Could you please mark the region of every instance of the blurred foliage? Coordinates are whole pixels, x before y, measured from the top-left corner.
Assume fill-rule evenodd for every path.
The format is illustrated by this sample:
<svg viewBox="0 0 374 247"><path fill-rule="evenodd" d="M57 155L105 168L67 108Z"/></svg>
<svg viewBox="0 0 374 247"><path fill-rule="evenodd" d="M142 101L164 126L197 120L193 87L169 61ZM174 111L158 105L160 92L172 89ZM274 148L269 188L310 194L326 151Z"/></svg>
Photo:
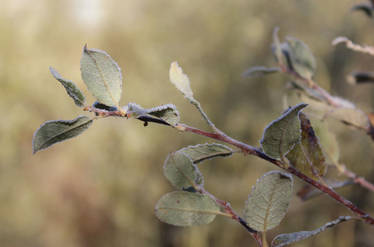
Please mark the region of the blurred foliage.
<svg viewBox="0 0 374 247"><path fill-rule="evenodd" d="M345 83L345 77L354 70L370 71L374 69L373 57L355 53L341 46L332 48L331 41L338 36L346 36L357 43L372 45L373 21L364 15L349 11L354 2L349 0L320 2L308 0L279 1L219 0L215 1L179 0L170 1L58 0L4 0L0 9L0 172L0 242L3 247L58 246L84 247L89 246L246 246L255 244L248 233L237 223L220 217L210 225L190 228L179 228L160 223L154 215L154 205L161 196L172 189L162 174L162 165L168 153L184 146L208 142L204 138L176 132L166 127L151 125L145 128L140 122L115 119L106 119L96 122L80 137L52 147L33 156L31 146L32 133L45 121L55 119L73 119L81 112L68 97L63 88L47 70L52 65L67 79L73 80L86 93L88 102L94 102L80 78L79 61L84 44L107 51L118 63L124 73L124 83L122 103L135 102L147 108L167 103L175 103L181 113L182 121L201 127L205 127L197 112L168 81L169 64L176 59L189 76L194 92L216 125L234 137L257 146L264 127L282 112L282 98L286 77L277 74L262 78L243 79L241 75L247 68L257 65L275 66L270 49L272 31L275 26L280 26L280 35L291 35L306 42L317 58L316 82L334 94L349 99L368 112L373 110L373 85L353 86ZM209 161L200 167L205 177L206 188L218 197L230 201L236 211L241 212L250 189L258 177L275 167L256 158L236 155L230 158ZM295 197L284 221L268 237L273 237L279 233L314 229L348 211L332 200L323 196L304 203ZM358 174L374 182L374 168L373 143L366 135L335 122L333 130L337 135L341 150L341 161ZM374 241L373 228L360 222L348 222L311 239L301 242L297 246L370 246ZM373 215L374 195L359 186L342 189L342 194Z"/></svg>

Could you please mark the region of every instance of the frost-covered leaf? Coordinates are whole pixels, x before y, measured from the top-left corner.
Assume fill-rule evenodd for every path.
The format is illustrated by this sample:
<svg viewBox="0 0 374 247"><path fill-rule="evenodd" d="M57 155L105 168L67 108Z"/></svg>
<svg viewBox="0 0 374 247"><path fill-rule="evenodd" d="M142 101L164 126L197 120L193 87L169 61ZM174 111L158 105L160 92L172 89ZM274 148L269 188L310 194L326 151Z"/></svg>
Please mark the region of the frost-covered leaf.
<svg viewBox="0 0 374 247"><path fill-rule="evenodd" d="M208 224L212 222L215 218L217 214L220 214L220 208L213 199L206 195L195 193L188 192L184 191L177 191L166 194L162 197L157 203L155 207L155 211L157 218L163 222L177 226L190 226Z"/></svg>
<svg viewBox="0 0 374 247"><path fill-rule="evenodd" d="M122 91L122 76L120 68L116 62L105 52L97 49L88 49L87 46L84 46L83 53L81 59L81 70L82 78L86 85L88 89L100 103L104 104L108 106L118 106L121 97Z"/></svg>
<svg viewBox="0 0 374 247"><path fill-rule="evenodd" d="M135 103L128 103L128 105L123 108L125 109L123 109L127 114L128 117L132 117L139 118L137 117L141 116L147 115L147 110L142 107L139 105Z"/></svg>
<svg viewBox="0 0 374 247"><path fill-rule="evenodd" d="M306 79L312 79L313 76L316 70L316 62L314 56L311 51L309 47L303 42L295 38L291 37L287 37L288 51L290 55L290 58L292 66L295 72L299 74L302 77Z"/></svg>
<svg viewBox="0 0 374 247"><path fill-rule="evenodd" d="M362 3L354 5L351 9L353 11L359 11L363 13L368 17L371 18L373 17L373 13L374 9L371 3Z"/></svg>
<svg viewBox="0 0 374 247"><path fill-rule="evenodd" d="M33 148L33 153L35 153L50 146L54 144L77 136L87 129L91 125L93 120L86 116L80 116L74 119L66 121L67 120L58 120L48 121L42 124L40 128L35 131L32 144Z"/></svg>
<svg viewBox="0 0 374 247"><path fill-rule="evenodd" d="M173 104L168 104L148 109L146 109L137 104L133 103L129 103L123 110L126 114L127 117L134 117L145 122L145 126L149 122L153 122L161 124L174 126L178 124L180 120L179 113L176 108Z"/></svg>
<svg viewBox="0 0 374 247"><path fill-rule="evenodd" d="M182 69L178 64L177 62L172 62L170 67L169 74L169 78L170 80L175 86L185 97L189 99L193 99L193 93L190 86L190 82L188 76L184 74Z"/></svg>
<svg viewBox="0 0 374 247"><path fill-rule="evenodd" d="M278 226L281 221L284 217L286 213L292 196L293 180L290 174L278 171L270 171L262 176L256 183L251 192L245 206L244 216L250 227L258 231L264 232Z"/></svg>
<svg viewBox="0 0 374 247"><path fill-rule="evenodd" d="M255 66L250 68L243 73L243 77L258 77L263 76L269 74L275 73L280 71L281 70L277 67L272 67L272 68L261 66Z"/></svg>
<svg viewBox="0 0 374 247"><path fill-rule="evenodd" d="M347 76L347 79L348 83L353 84L351 85L366 83L374 83L374 72L354 72Z"/></svg>
<svg viewBox="0 0 374 247"><path fill-rule="evenodd" d="M171 104L167 104L149 109L147 109L147 113L150 115L154 116L163 120L169 124L173 126L174 126L179 123L180 119L179 113L176 108L175 105Z"/></svg>
<svg viewBox="0 0 374 247"><path fill-rule="evenodd" d="M188 157L192 159L193 163L197 164L205 160L210 159L216 157L223 157L232 155L233 151L228 147L224 145L215 143L208 143L204 144L200 144L186 147L178 151L185 153Z"/></svg>
<svg viewBox="0 0 374 247"><path fill-rule="evenodd" d="M75 83L70 80L64 79L54 68L50 67L50 71L54 78L60 82L64 87L68 95L73 99L75 104L80 107L83 107L85 103L85 98L83 94L79 88L75 85Z"/></svg>
<svg viewBox="0 0 374 247"><path fill-rule="evenodd" d="M299 117L301 124L301 140L286 156L292 165L298 170L312 178L316 180L325 175L326 171L325 157L320 146L318 138L315 133L308 118L303 113L299 113Z"/></svg>
<svg viewBox="0 0 374 247"><path fill-rule="evenodd" d="M165 176L171 183L174 187L181 190L190 188L190 187L194 188L198 186L203 186L203 177L196 165L192 161L186 154L178 150L177 152L169 154L164 164L163 170Z"/></svg>
<svg viewBox="0 0 374 247"><path fill-rule="evenodd" d="M267 155L275 159L281 158L289 152L300 140L300 122L298 117L300 109L301 110L308 105L306 104L300 104L288 109L281 117L275 120L268 125L265 130L262 138L261 143L262 148Z"/></svg>
<svg viewBox="0 0 374 247"><path fill-rule="evenodd" d="M339 218L333 221L327 223L321 227L317 229L310 231L302 231L293 233L285 234L281 234L275 237L272 242L271 245L273 247L282 247L311 237L316 235L326 230L335 226L340 223L350 220L355 219L350 216L340 216Z"/></svg>

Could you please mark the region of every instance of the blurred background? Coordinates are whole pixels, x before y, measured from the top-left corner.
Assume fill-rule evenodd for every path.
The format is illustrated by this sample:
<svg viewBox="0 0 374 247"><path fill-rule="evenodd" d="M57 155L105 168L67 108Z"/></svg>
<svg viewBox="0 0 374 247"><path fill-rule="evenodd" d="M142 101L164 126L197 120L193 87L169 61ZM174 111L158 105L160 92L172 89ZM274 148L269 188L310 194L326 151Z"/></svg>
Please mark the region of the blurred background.
<svg viewBox="0 0 374 247"><path fill-rule="evenodd" d="M53 66L62 76L75 82L86 94L88 103L95 102L80 78L80 57L83 46L105 50L116 60L123 71L124 81L122 103L135 102L146 108L173 102L180 111L182 121L196 127L207 128L197 112L168 81L168 71L171 62L177 60L189 76L196 96L217 126L233 137L258 147L264 127L284 111L282 103L287 77L283 75L246 79L240 75L249 67L257 65L276 66L270 48L273 28L279 25L281 38L289 34L306 42L315 54L318 64L316 81L331 93L348 99L367 112L374 110L374 85L353 86L346 83L346 76L353 70L374 70L374 57L350 51L343 46L333 47L330 42L337 36L346 36L360 44L374 45L373 34L374 22L361 13L353 13L348 10L358 1L328 1L292 0L288 1L232 0L201 1L163 0L124 1L106 0L1 0L0 14L0 247L15 247L158 246L256 246L251 237L240 225L230 219L219 217L210 225L187 228L169 226L158 221L154 214L154 206L160 197L173 189L163 176L162 165L168 153L186 146L212 141L192 134L182 134L169 128L151 124L147 127L134 120L108 119L97 121L83 135L32 155L31 142L33 133L45 120L72 119L82 113L48 71L48 67ZM206 189L219 198L229 201L237 212L241 213L251 188L262 174L276 168L272 165L254 157L235 155L230 158L210 160L199 166L205 177ZM295 196L286 217L280 226L268 233L269 240L280 233L314 229L341 215L350 215L349 211L324 195L304 203ZM348 168L374 182L374 143L362 132L334 123L331 131L336 133L340 146L340 159ZM353 220L294 246L374 246L373 227ZM354 185L338 191L369 213L374 215L374 195L361 187ZM296 180L296 190L303 184Z"/></svg>

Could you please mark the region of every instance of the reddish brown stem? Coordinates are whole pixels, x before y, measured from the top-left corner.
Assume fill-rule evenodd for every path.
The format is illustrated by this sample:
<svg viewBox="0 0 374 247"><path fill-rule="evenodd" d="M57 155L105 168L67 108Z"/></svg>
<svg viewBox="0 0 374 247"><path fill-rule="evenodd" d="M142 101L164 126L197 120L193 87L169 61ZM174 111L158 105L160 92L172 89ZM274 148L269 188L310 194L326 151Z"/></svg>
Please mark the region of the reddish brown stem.
<svg viewBox="0 0 374 247"><path fill-rule="evenodd" d="M181 129L187 132L190 132L228 143L241 149L245 153L251 154L272 163L277 166L289 172L313 186L322 192L328 195L350 210L370 225L374 225L374 219L369 215L360 209L351 202L338 194L332 189L314 180L290 166L286 166L283 162L272 158L268 156L264 153L258 149L250 145L243 143L232 138L224 134L216 133L212 133L208 132L185 125L181 125Z"/></svg>
<svg viewBox="0 0 374 247"><path fill-rule="evenodd" d="M203 188L199 188L199 192L207 195L215 201L219 205L224 209L227 214L231 215L231 218L241 224L251 235L255 240L256 241L258 246L262 247L263 245L260 233L257 231L251 228L246 221L242 218L234 211L229 203L223 200L220 200L210 193Z"/></svg>
<svg viewBox="0 0 374 247"><path fill-rule="evenodd" d="M96 116L105 117L124 117L126 116L125 113L119 110L114 111L110 111L102 109L99 109L91 106L87 106L82 109L85 111L91 112L95 113Z"/></svg>
<svg viewBox="0 0 374 247"><path fill-rule="evenodd" d="M292 167L288 166L281 161L272 158L268 156L260 150L252 146L234 139L219 131L215 133L207 132L196 128L181 124L174 127L179 130L193 133L204 136L227 143L237 147L244 153L254 155L271 163L293 174L316 188L322 192L328 195L349 209L361 218L367 223L374 226L374 219L369 215L360 209L351 202L338 194L332 189L310 178L304 174ZM123 112L119 111L111 111L113 112L102 111L95 108L87 107L86 106L85 110L91 111L101 116L106 117L111 116L124 117L126 116ZM243 220L240 220L240 216L236 216L239 218L233 218L238 220L238 222L244 226L247 226L247 224L243 225ZM364 180L360 179L361 183L364 183Z"/></svg>

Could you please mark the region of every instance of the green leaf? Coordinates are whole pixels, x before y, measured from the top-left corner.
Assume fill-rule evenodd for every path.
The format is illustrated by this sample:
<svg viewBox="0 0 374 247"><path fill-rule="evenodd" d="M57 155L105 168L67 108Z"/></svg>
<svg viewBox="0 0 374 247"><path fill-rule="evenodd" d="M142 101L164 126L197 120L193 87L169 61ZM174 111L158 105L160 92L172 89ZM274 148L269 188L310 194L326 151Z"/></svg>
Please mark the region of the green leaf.
<svg viewBox="0 0 374 247"><path fill-rule="evenodd" d="M118 106L121 97L122 91L122 76L121 71L119 67L115 61L105 52L97 49L88 49L85 44L83 51L81 62L81 70L82 78L86 85L88 89L100 103L110 106Z"/></svg>
<svg viewBox="0 0 374 247"><path fill-rule="evenodd" d="M193 164L192 160L181 151L177 151L177 152L169 154L164 164L163 170L165 176L171 183L174 187L181 190L190 188L191 187L196 188L203 185L203 177L196 165Z"/></svg>
<svg viewBox="0 0 374 247"><path fill-rule="evenodd" d="M220 208L213 199L206 195L195 193L188 192L184 191L177 191L166 194L156 203L155 210L156 215L160 221L177 226L190 226L208 224L212 222L215 218L217 214L221 214Z"/></svg>
<svg viewBox="0 0 374 247"><path fill-rule="evenodd" d="M258 77L273 73L280 72L280 69L276 67L270 68L262 66L255 66L250 68L243 73L243 77Z"/></svg>
<svg viewBox="0 0 374 247"><path fill-rule="evenodd" d="M58 120L48 121L42 124L38 130L34 133L32 145L34 154L39 151L47 148L52 145L56 143L61 142L79 135L84 131L92 124L93 120L86 116L80 116L70 121L62 120Z"/></svg>
<svg viewBox="0 0 374 247"><path fill-rule="evenodd" d="M293 233L285 234L281 234L275 237L272 242L271 245L273 247L282 247L311 237L316 235L326 230L335 226L340 223L350 220L355 219L350 216L340 216L339 218L333 221L327 223L321 227L317 229L310 231L302 231Z"/></svg>
<svg viewBox="0 0 374 247"><path fill-rule="evenodd" d="M281 117L275 120L268 125L265 130L262 138L261 143L262 148L267 155L275 159L283 158L283 156L287 154L300 140L300 122L298 116L300 110L307 106L307 104L300 104L288 109Z"/></svg>
<svg viewBox="0 0 374 247"><path fill-rule="evenodd" d="M295 168L308 176L317 180L321 177L325 175L326 171L325 157L320 146L319 141L313 129L309 120L306 115L300 112L299 117L301 124L301 139L300 143L296 144L294 148L286 155L287 158L290 162Z"/></svg>
<svg viewBox="0 0 374 247"><path fill-rule="evenodd" d="M129 104L122 109L126 112L128 117L134 117L145 122L145 123L150 122L155 122L161 124L169 125L174 126L178 124L180 120L179 113L176 108L174 104L168 104L148 109L145 109L139 105L134 103L127 103Z"/></svg>
<svg viewBox="0 0 374 247"><path fill-rule="evenodd" d="M215 143L211 144L208 143L204 144L200 144L186 147L178 151L185 153L183 154L185 154L196 164L208 159L210 159L216 157L224 157L232 155L233 151L228 147L224 145Z"/></svg>
<svg viewBox="0 0 374 247"><path fill-rule="evenodd" d="M339 164L340 154L340 150L339 145L337 141L335 133L333 132L329 129L326 121L322 121L317 119L312 119L311 121L314 130L319 139L323 152L324 152L327 163L334 164Z"/></svg>
<svg viewBox="0 0 374 247"><path fill-rule="evenodd" d="M178 64L177 62L172 62L170 67L169 74L169 78L171 82L187 99L192 100L193 98L193 93L190 86L190 82L188 76L184 74L182 69Z"/></svg>
<svg viewBox="0 0 374 247"><path fill-rule="evenodd" d="M293 180L291 175L287 173L278 171L270 171L262 176L257 182L255 186L253 187L245 206L244 216L250 227L258 231L264 232L278 226L286 213L292 196Z"/></svg>
<svg viewBox="0 0 374 247"><path fill-rule="evenodd" d="M316 70L316 62L314 56L309 48L306 44L299 40L295 38L291 37L287 37L288 51L290 55L290 60L293 68L295 72L299 74L302 77L306 79L312 79L313 76Z"/></svg>
<svg viewBox="0 0 374 247"><path fill-rule="evenodd" d="M175 105L171 104L166 104L160 106L149 109L147 109L147 112L148 114L156 117L163 120L169 124L173 126L177 125L178 124L180 120L180 116L179 113L176 108Z"/></svg>
<svg viewBox="0 0 374 247"><path fill-rule="evenodd" d="M84 106L85 102L85 98L83 94L80 90L75 84L75 83L70 80L65 79L60 76L60 75L54 68L50 67L50 71L55 79L59 81L64 87L67 93L74 101L77 106L82 107Z"/></svg>

